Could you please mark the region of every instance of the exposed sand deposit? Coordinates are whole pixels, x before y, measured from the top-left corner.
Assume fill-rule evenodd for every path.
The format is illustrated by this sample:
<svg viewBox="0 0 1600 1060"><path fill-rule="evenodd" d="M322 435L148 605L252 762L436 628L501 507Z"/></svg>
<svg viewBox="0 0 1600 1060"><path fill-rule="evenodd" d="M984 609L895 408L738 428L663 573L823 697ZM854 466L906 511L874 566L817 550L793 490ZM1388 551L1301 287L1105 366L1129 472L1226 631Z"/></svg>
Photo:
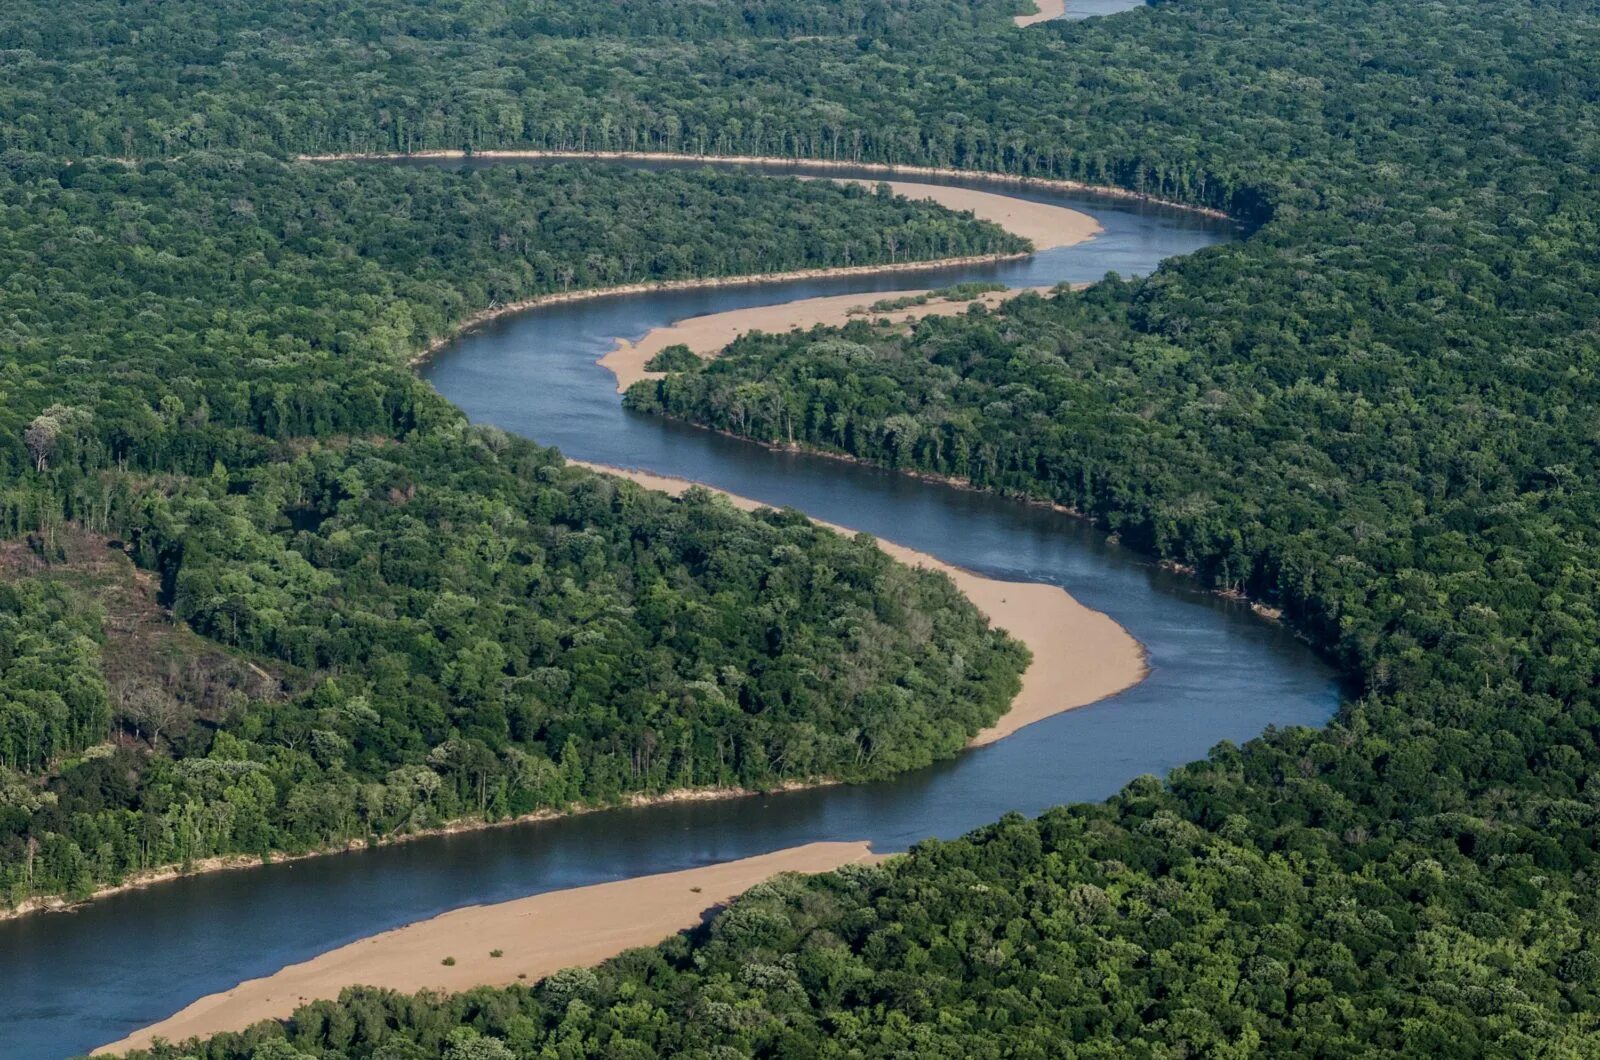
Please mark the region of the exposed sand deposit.
<svg viewBox="0 0 1600 1060"><path fill-rule="evenodd" d="M904 261L891 264L809 269L759 274L655 281L551 293L516 302L497 304L473 314L413 356L410 362L413 367L422 364L444 347L458 340L462 335L496 319L545 306L636 294L755 285L759 284L954 267L990 263L1027 257L1030 252L1016 252L941 259Z"/></svg>
<svg viewBox="0 0 1600 1060"><path fill-rule="evenodd" d="M1007 194L976 189L897 180L884 180L893 193L914 201L930 201L949 210L960 212L970 211L978 219L994 223L1015 235L1029 239L1038 251L1082 242L1101 232L1100 223L1091 216L1064 206L1021 199ZM820 177L805 177L801 179L834 179L841 183L869 183L865 181Z"/></svg>
<svg viewBox="0 0 1600 1060"><path fill-rule="evenodd" d="M615 375L619 393L642 379L658 378L663 374L647 371L645 365L667 346L682 344L706 359L713 359L738 336L757 330L773 334L819 326L842 326L853 320L887 318L896 322L964 313L974 301L993 307L1029 289L1045 294L1050 287L989 292L970 299L939 300L881 312L870 309L875 303L919 296L930 293L923 290L829 296L735 310L684 319L672 325L651 330L637 342L622 340L598 362Z"/></svg>
<svg viewBox="0 0 1600 1060"><path fill-rule="evenodd" d="M1033 0L1038 10L1033 14L1014 16L1013 21L1018 27L1024 27L1059 18L1065 14L1065 0Z"/></svg>
<svg viewBox="0 0 1600 1060"><path fill-rule="evenodd" d="M262 1020L285 1018L308 1000L336 998L345 985L362 984L413 992L426 989L452 993L476 986L534 982L564 967L595 964L631 948L651 945L700 923L706 913L759 882L784 872L819 873L847 864L879 861L865 843L816 843L756 857L693 869L547 893L489 906L470 906L367 938L195 1002L172 1017L95 1051L100 1054L147 1047L158 1037L174 1042L244 1028Z"/></svg>
<svg viewBox="0 0 1600 1060"><path fill-rule="evenodd" d="M1006 715L970 740L970 747L992 743L1040 720L1105 698L1138 683L1147 672L1143 649L1128 632L1102 613L1087 608L1059 587L1039 583L1007 582L982 576L905 547L881 540L878 545L897 561L945 573L993 624L1029 646L1034 660L1022 677L1022 688ZM625 477L643 486L678 495L695 485L686 480L574 461L592 469ZM741 509L754 510L768 505L714 489ZM854 531L818 520L821 524L847 534Z"/></svg>

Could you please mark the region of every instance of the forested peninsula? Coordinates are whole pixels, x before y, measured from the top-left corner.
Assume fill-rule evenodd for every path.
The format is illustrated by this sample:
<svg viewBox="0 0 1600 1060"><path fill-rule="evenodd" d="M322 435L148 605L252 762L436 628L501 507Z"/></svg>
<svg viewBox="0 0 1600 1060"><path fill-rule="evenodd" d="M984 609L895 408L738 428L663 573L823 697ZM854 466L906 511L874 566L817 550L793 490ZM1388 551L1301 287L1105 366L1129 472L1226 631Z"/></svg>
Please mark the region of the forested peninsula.
<svg viewBox="0 0 1600 1060"><path fill-rule="evenodd" d="M1025 249L997 228L853 185L575 166L484 171L300 164L251 155L198 155L131 166L112 160L62 163L12 151L0 171L4 341L0 626L0 892L11 907L82 896L151 873L412 834L463 820L496 821L689 789L754 789L805 781L878 777L954 754L1010 703L1027 652L994 632L945 579L894 565L871 543L817 529L796 514L746 515L705 494L676 501L566 466L558 453L465 421L406 368L409 358L486 306L583 288Z"/></svg>
<svg viewBox="0 0 1600 1060"><path fill-rule="evenodd" d="M12 173L7 209L58 224L51 248L122 247L141 211L114 197L93 225L41 206L78 179L59 157L173 157L155 172L270 154L510 147L768 154L937 165L1100 182L1230 212L1253 233L1133 280L887 333L866 324L812 336L748 338L708 367L632 392L635 404L788 444L769 412L785 412L797 443L1072 504L1132 545L1273 607L1344 666L1357 691L1327 729L1273 731L1105 800L1012 820L885 864L759 886L701 931L539 984L442 998L357 990L278 1022L154 1055L229 1058L612 1056L1592 1056L1600 1030L1597 586L1596 362L1600 18L1583 2L1181 0L1083 24L1012 27L1020 3L659 3L125 5L28 0L0 14L0 45L17 74L0 92L0 130ZM345 503L401 520L413 446L426 467L469 445L503 449L580 500L592 487L531 446L470 432L419 387L341 383L325 400L365 404L367 420L330 420L331 442L303 456L248 424L272 460L228 461L250 403L189 404L174 378L179 465L119 469L141 501L171 474L213 508L251 512L269 490L236 486L243 467L291 483L314 509L305 529L274 529L277 584L294 585L307 555L339 555ZM40 462L22 434L61 385L25 390L38 378L127 386L108 349L65 356L44 325L7 319L6 410L14 489L30 499L67 459ZM215 330L218 371L237 387L291 356L374 372L395 360L306 349L289 302L249 299L241 317L175 296L170 310ZM306 692L305 737L273 756L349 756L335 722L379 707L340 675ZM200 568L231 579L256 570L226 550L254 539L252 518L169 523L166 501L141 526L196 525ZM43 587L15 605L60 622L50 672L88 666L60 644L94 644L94 623ZM506 456L450 469L464 509L523 491L495 485ZM222 610L192 612L211 637L287 634L293 610L255 625ZM201 772L233 770L230 740L278 739L270 707L245 713L260 730L217 734ZM147 305L107 283L72 319L115 308L119 327L138 328ZM112 466L117 448L64 412L53 435ZM95 511L78 471L36 513ZM994 662L982 686L998 691L1016 668L1006 646L967 626ZM380 316L326 334L356 351L389 335ZM182 348L116 343L117 356L183 365ZM236 257L271 259L293 235L268 227ZM623 490L603 507L680 509ZM770 516L741 533L785 534L792 516ZM6 864L35 864L15 826ZM445 770L460 798L472 797L473 772ZM353 621L339 640L379 641ZM301 459L335 473L290 477ZM441 652L433 686L454 679Z"/></svg>

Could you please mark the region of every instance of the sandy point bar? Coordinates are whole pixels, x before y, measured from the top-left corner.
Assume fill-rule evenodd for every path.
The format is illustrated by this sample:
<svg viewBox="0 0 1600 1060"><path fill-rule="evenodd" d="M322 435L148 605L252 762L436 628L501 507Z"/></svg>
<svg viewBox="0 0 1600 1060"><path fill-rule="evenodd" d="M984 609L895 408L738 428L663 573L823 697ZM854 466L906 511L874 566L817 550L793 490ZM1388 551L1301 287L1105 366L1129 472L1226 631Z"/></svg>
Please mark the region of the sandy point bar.
<svg viewBox="0 0 1600 1060"><path fill-rule="evenodd" d="M1011 194L980 189L891 179L881 181L806 175L799 179L824 180L873 186L885 183L894 194L915 201L929 201L955 212L970 212L978 219L996 224L1014 235L1030 240L1037 251L1076 244L1090 239L1102 230L1098 221L1090 215L1068 207L1019 198Z"/></svg>
<svg viewBox="0 0 1600 1060"><path fill-rule="evenodd" d="M595 964L632 948L657 944L672 934L695 927L712 910L760 882L784 872L819 873L850 864L882 861L865 843L817 843L720 864L552 892L488 906L470 906L367 938L195 1002L171 1017L96 1050L96 1055L149 1047L159 1037L174 1043L244 1028L266 1019L284 1019L306 1001L336 998L345 985L364 984L410 993L426 989L445 992L537 981L564 967Z"/></svg>
<svg viewBox="0 0 1600 1060"><path fill-rule="evenodd" d="M840 326L866 314L869 306L878 301L926 294L925 289L883 293L830 296L748 308L691 318L652 331L637 342L623 340L599 362L617 377L619 393L641 379L658 377L646 371L644 365L666 346L681 343L708 359L742 334L755 330L776 333L819 325ZM1093 217L1066 207L1029 201L994 192L901 181L886 181L896 194L915 199L927 199L953 210L967 210L1033 242L1036 251L1071 245L1091 239L1103 229ZM991 292L976 299L953 301L940 300L879 315L898 321L964 312L976 300L992 307L1021 291Z"/></svg>
<svg viewBox="0 0 1600 1060"><path fill-rule="evenodd" d="M1036 13L1023 15L1018 15L1013 17L1014 24L1020 27L1026 27L1039 23L1063 17L1065 13L1065 0L1035 0Z"/></svg>

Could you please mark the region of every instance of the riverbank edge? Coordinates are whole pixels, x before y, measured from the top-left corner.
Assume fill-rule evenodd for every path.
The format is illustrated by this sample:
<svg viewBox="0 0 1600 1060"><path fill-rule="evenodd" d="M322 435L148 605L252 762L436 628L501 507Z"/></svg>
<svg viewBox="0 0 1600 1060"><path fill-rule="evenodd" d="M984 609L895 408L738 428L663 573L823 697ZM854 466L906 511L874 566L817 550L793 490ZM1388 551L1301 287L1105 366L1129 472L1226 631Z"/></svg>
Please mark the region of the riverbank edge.
<svg viewBox="0 0 1600 1060"><path fill-rule="evenodd" d="M171 865L135 872L119 884L103 886L82 899L68 899L57 896L29 899L10 909L0 909L0 922L47 913L73 913L107 897L190 877L257 868L385 848L424 839L545 822L616 810L633 810L674 803L757 797L840 785L847 782L829 776L807 780L786 781L765 788L713 787L676 789L655 795L636 794L614 803L580 805L559 810L546 809L499 820L460 818L434 827L390 835L376 836L296 853L275 853L267 855L233 854L198 859L187 866Z"/></svg>
<svg viewBox="0 0 1600 1060"><path fill-rule="evenodd" d="M1001 716L969 738L961 750L968 751L991 745L1050 718L1108 700L1143 682L1151 672L1148 648L1110 616L1077 600L1063 587L1044 582L1016 581L983 574L888 539L869 534L885 554L898 563L944 574L992 626L1028 648L1033 657L1020 676L1021 686ZM1121 644L1102 644L1103 658L1130 646L1133 654L1116 671L1110 682L1073 695L1053 696L1047 706L1038 702L1039 679L1046 682L1042 687L1059 691L1063 686L1062 675L1051 675L1052 658L1037 631L1027 632L1027 617L1040 615L1021 600L1012 605L1008 597L984 603L990 592L1009 586L1011 593L1041 591L1059 599L1050 605L1059 620L1062 601L1074 614L1074 636L1092 635L1082 620L1110 627ZM747 512L775 506L684 477L587 461L568 461L589 470L626 479L642 487L677 495L693 488L709 490ZM856 536L860 531L808 515L813 524L845 536Z"/></svg>
<svg viewBox="0 0 1600 1060"><path fill-rule="evenodd" d="M1034 250L857 266L824 267L755 274L663 280L551 293L487 308L469 315L445 334L429 342L406 362L413 368L421 367L442 350L467 334L499 318L522 313L542 307L618 296L753 285L949 268L1017 260L1031 256Z"/></svg>
<svg viewBox="0 0 1600 1060"><path fill-rule="evenodd" d="M940 294L939 289L871 292L882 300L917 297L926 301L891 310L874 310L873 303L852 305L843 316L826 313L786 323L789 327L772 327L758 317L770 310L807 308L853 302L862 295L826 295L765 307L750 307L684 318L677 322L653 328L636 340L621 339L596 362L614 376L617 394L624 397L635 384L663 380L673 373L647 369L650 358L677 340L708 363L719 359L731 344L756 330L772 334L823 327L840 329L858 321L873 323L887 319L894 325L902 326L935 317L957 315L979 304L992 312L1029 293L1048 298L1063 289L1079 290L1090 285L1064 282L1051 286L1010 288L985 292L975 297L953 297ZM718 330L710 343L702 344L703 336L682 334L693 325L723 318L738 318L735 326Z"/></svg>
<svg viewBox="0 0 1600 1060"><path fill-rule="evenodd" d="M881 866L906 854L877 854L865 840L813 842L730 860L552 890L498 902L460 907L367 936L198 999L172 1015L94 1049L90 1055L118 1055L152 1046L157 1039L177 1043L245 1030L264 1021L285 1022L300 1007L315 1000L332 1000L353 983L412 995L422 990L447 995L478 988L530 987L563 968L594 967L634 949L658 946L671 935L693 931L754 886L780 875L811 875L836 871L848 865Z"/></svg>
<svg viewBox="0 0 1600 1060"><path fill-rule="evenodd" d="M1218 220L1234 222L1234 217L1219 209L1171 200L1113 185L1099 185L1065 179L1000 173L992 171L906 164L756 155L723 155L641 151L582 151L535 149L490 149L473 151L435 150L412 152L355 152L293 155L293 161L312 163L349 162L399 162L411 160L553 160L631 162L700 163L713 166L795 166L834 170L859 170L887 176L941 177L1048 190L1085 193L1175 209Z"/></svg>
<svg viewBox="0 0 1600 1060"><path fill-rule="evenodd" d="M979 486L965 478L912 468L895 467L839 451L796 443L777 443L765 441L690 420L662 415L671 422L763 448L771 452L795 454L831 460L873 469L966 492L985 495L1067 516L1105 534L1107 543L1120 546L1119 534L1108 530L1096 516L1056 501L1021 491ZM1303 642L1314 646L1314 642L1285 618L1283 611L1234 589L1223 589L1200 585L1194 568L1174 561L1153 556L1129 547L1130 552L1149 561L1162 570L1182 576L1196 583L1202 592L1247 605L1258 618L1285 628ZM618 469L576 461L568 461L591 469L616 473ZM634 383L654 383L665 376L653 375Z"/></svg>

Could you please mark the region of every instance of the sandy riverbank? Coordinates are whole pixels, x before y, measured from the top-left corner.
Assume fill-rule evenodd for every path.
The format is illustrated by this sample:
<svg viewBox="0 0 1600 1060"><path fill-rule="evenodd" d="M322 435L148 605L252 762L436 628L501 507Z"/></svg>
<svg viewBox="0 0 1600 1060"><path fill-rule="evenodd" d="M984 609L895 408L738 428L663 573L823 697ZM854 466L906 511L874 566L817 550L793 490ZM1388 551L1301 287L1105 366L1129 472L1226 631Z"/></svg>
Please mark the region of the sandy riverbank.
<svg viewBox="0 0 1600 1060"><path fill-rule="evenodd" d="M874 302L927 294L923 289L891 292L820 297L691 318L653 330L636 343L623 340L599 362L617 376L619 393L641 379L657 377L643 366L664 347L682 343L704 357L713 357L738 336L754 330L776 333L819 325L840 326L865 313ZM968 211L1034 243L1036 250L1072 245L1092 238L1103 229L1095 218L1069 208L1017 199L1007 195L969 189L889 180L893 192L911 199L926 199L953 210ZM973 300L992 307L1022 292L1009 290L956 301L941 300L881 314L897 321L962 313Z"/></svg>
<svg viewBox="0 0 1600 1060"><path fill-rule="evenodd" d="M1037 9L1037 13L1014 16L1013 21L1018 27L1025 27L1062 17L1065 12L1065 0L1034 0Z"/></svg>
<svg viewBox="0 0 1600 1060"><path fill-rule="evenodd" d="M579 804L490 821L480 818L463 818L433 827L367 839L357 839L296 854L276 852L266 862L260 855L232 854L199 859L187 865L168 865L131 873L120 883L101 887L82 900L69 900L59 896L29 899L12 908L0 911L0 922L43 913L69 913L100 899L188 877L248 869L344 854L358 855L371 849L466 832L505 828L623 808L642 808L675 803L736 799L833 785L841 782L825 777L802 781L785 781L760 790L737 787L711 787L678 789L659 794L634 793L615 803Z"/></svg>
<svg viewBox="0 0 1600 1060"><path fill-rule="evenodd" d="M874 312L869 308L877 302L926 295L927 290L914 290L828 296L703 315L651 330L638 341L619 340L615 348L598 361L616 377L619 394L640 380L658 378L665 374L645 370L646 363L664 348L681 343L705 359L713 359L730 343L743 334L757 330L774 334L821 325L839 327L857 319L888 319L899 322L964 313L976 301L992 308L1028 290L1043 294L1053 290L1049 286L987 292L975 298L942 299L885 312Z"/></svg>
<svg viewBox="0 0 1600 1060"><path fill-rule="evenodd" d="M1101 224L1092 216L1064 206L1021 199L1007 194L977 189L899 180L881 181L895 194L916 201L929 201L955 212L970 212L978 219L996 224L1013 234L1031 240L1036 252L1083 242L1102 231ZM868 184L843 178L805 177L801 179L835 180L839 183Z"/></svg>
<svg viewBox="0 0 1600 1060"><path fill-rule="evenodd" d="M1034 660L1022 677L1022 688L1008 712L993 726L975 735L968 746L982 746L1013 734L1024 727L1060 713L1104 699L1141 681L1147 672L1143 648L1128 632L1102 613L1087 608L1059 587L1038 583L1000 581L970 572L904 546L880 540L878 545L897 561L945 573L993 624L1029 646ZM592 470L619 475L644 486L677 496L696 484L646 472L571 461ZM714 490L743 510L755 510L768 505L719 490ZM848 534L852 530L818 520L820 524Z"/></svg>
<svg viewBox="0 0 1600 1060"><path fill-rule="evenodd" d="M336 997L344 986L357 983L411 992L428 989L452 993L476 986L534 982L564 967L595 964L631 948L651 945L700 923L706 913L757 883L783 872L819 873L848 864L880 861L864 843L817 843L756 857L692 869L552 892L488 906L471 906L367 938L195 1002L173 1016L95 1051L102 1053L148 1047L157 1036L176 1042L244 1028L262 1020L286 1018L305 1001Z"/></svg>

